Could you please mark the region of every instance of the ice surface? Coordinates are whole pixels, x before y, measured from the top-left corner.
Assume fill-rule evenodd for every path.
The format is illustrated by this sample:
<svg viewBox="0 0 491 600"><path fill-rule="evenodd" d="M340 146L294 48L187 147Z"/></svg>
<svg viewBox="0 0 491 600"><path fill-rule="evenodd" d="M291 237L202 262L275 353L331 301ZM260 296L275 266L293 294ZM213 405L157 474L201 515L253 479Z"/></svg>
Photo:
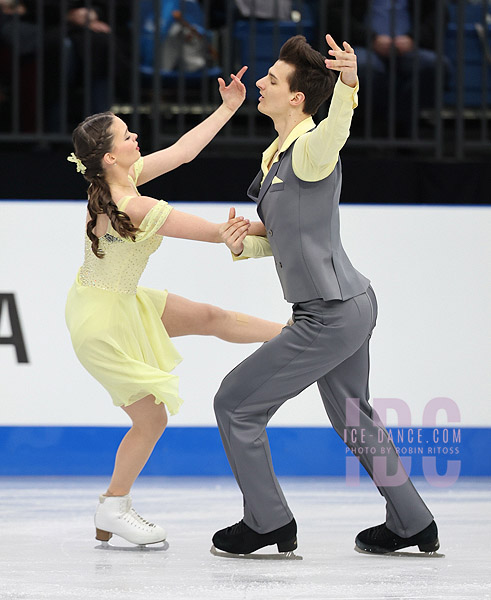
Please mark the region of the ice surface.
<svg viewBox="0 0 491 600"><path fill-rule="evenodd" d="M175 599L198 600L298 600L334 599L338 600L491 599L491 481L487 479L461 479L449 489L432 488L424 480L415 482L436 518L440 531L442 559L389 557L364 555L354 552L354 537L360 530L384 521L384 502L369 480L362 480L358 487L348 487L344 479L320 478L283 478L281 482L298 524L298 553L304 557L302 561L237 560L213 556L210 552L212 533L241 519L241 499L233 478L141 478L137 481L132 494L134 508L147 519L163 525L168 530L168 551L123 552L95 549L93 517L99 494L105 490L108 480L100 478L0 478L0 598L13 600L102 599L134 600Z"/></svg>

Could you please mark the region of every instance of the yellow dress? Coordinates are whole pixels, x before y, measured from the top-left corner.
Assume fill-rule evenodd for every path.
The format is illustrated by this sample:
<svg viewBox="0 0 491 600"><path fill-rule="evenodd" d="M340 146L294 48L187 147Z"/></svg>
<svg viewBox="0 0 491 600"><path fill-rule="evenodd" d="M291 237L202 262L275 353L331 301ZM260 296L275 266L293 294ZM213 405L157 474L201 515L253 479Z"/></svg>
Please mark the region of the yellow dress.
<svg viewBox="0 0 491 600"><path fill-rule="evenodd" d="M110 226L106 234L99 239L99 247L105 254L101 260L92 253L90 239L85 235L85 259L69 292L66 305L66 321L77 357L90 374L101 383L111 396L114 404L118 406L127 406L150 394L154 395L156 404L164 402L171 414L175 414L183 402L178 393L178 377L169 373L182 359L172 343L161 320L167 297L167 291L157 291L137 285L151 254L160 246L163 237L156 233L165 221L172 209L165 201L159 201L144 217L134 242L121 237ZM135 185L142 166L141 158L135 165ZM124 210L130 197L118 203L119 210Z"/></svg>

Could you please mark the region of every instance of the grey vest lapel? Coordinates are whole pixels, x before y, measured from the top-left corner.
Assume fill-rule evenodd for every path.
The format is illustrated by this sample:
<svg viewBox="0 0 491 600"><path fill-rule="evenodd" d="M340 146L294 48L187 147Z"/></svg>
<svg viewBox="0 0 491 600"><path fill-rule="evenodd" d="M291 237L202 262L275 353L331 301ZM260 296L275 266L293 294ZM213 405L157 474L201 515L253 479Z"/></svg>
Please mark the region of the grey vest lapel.
<svg viewBox="0 0 491 600"><path fill-rule="evenodd" d="M263 173L261 169L248 189L247 193L248 197L259 205L270 186L277 172L284 154L283 152L280 156L278 161L273 164L261 186L261 181L263 177Z"/></svg>
<svg viewBox="0 0 491 600"><path fill-rule="evenodd" d="M253 181L250 185L247 191L248 197L256 203L258 203L258 199L260 191L261 185L262 176L264 176L261 169Z"/></svg>
<svg viewBox="0 0 491 600"><path fill-rule="evenodd" d="M271 167L260 189L257 201L259 205L263 199L271 184L278 171L281 161L283 157L284 153L279 156L278 162L277 160Z"/></svg>

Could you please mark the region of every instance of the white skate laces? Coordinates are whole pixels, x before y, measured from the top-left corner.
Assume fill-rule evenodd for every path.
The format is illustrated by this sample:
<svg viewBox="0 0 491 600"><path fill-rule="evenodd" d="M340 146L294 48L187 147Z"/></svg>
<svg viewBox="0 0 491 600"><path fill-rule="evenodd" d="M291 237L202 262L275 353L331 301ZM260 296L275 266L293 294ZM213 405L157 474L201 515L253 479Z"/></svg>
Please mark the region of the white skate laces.
<svg viewBox="0 0 491 600"><path fill-rule="evenodd" d="M94 518L96 530L96 539L102 542L108 542L113 534L119 536L131 543L138 545L154 544L162 542L166 539L166 533L163 528L148 521L139 515L132 507L131 499L129 495L123 496L105 496L101 495L99 499L99 504Z"/></svg>

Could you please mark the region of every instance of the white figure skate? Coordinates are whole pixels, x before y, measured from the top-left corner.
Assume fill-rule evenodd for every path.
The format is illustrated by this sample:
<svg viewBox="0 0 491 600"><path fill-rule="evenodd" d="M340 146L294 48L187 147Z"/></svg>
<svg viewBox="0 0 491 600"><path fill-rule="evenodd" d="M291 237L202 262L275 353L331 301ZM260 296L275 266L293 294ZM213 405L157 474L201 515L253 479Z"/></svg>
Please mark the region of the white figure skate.
<svg viewBox="0 0 491 600"><path fill-rule="evenodd" d="M164 543L151 549L156 550L167 550L166 531L161 527L145 520L133 509L130 495L110 497L101 495L94 519L96 530L96 540L100 541L101 545L96 547L104 549L135 550L133 546L113 546L108 543L113 534L118 536L135 545L140 550L148 550L147 545Z"/></svg>

